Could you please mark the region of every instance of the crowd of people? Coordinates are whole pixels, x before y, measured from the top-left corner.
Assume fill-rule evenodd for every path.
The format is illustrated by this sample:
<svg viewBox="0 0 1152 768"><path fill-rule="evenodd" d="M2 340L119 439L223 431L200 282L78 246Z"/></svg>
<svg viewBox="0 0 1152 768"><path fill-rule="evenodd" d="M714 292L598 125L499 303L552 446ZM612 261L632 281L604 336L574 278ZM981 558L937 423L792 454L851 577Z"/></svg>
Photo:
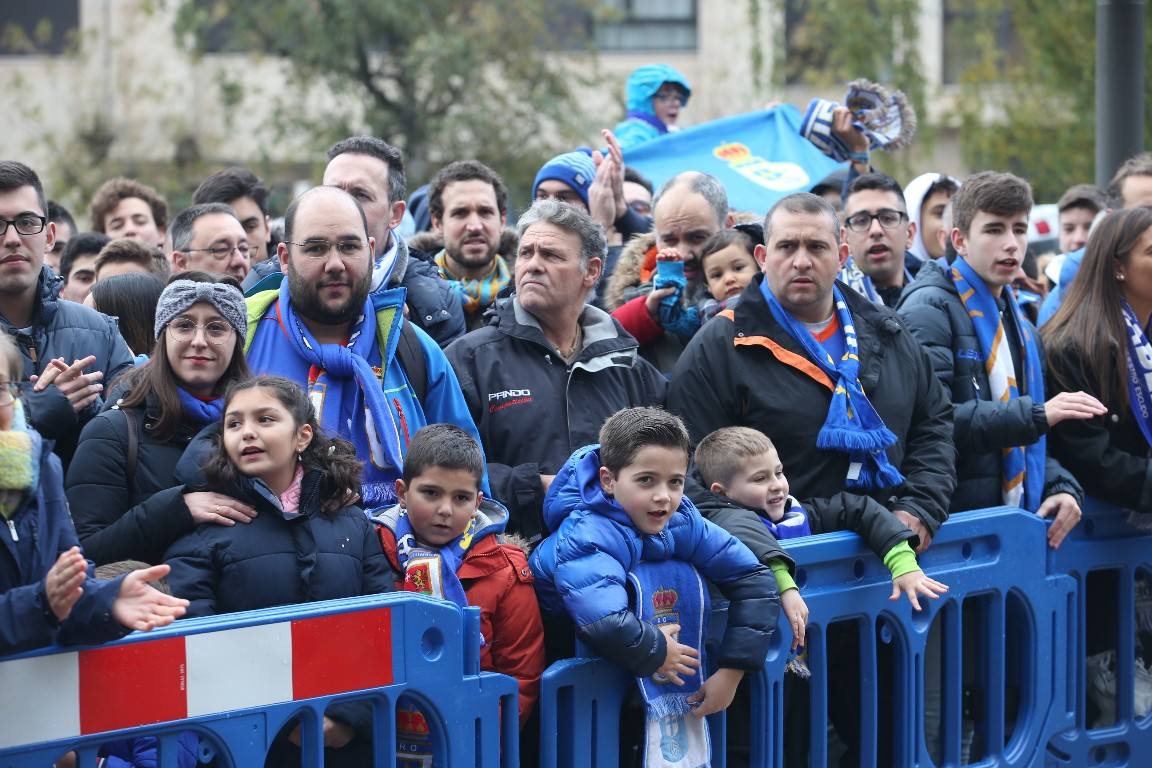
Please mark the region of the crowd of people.
<svg viewBox="0 0 1152 768"><path fill-rule="evenodd" d="M763 216L730 209L721 180L688 170L655 187L624 162L622 147L668 132L691 90L671 69L644 67L630 81L629 115L600 151L574 150L550 159L532 181L532 203L510 229L508 188L497 172L472 159L449 163L409 199L402 151L373 136L353 136L330 147L321 182L292 201L276 227L264 183L247 168L226 168L199 182L189 207L176 213L142 180L110 179L92 197L87 230L47 195L34 169L0 160L0 513L0 655L58 642L98 642L171 620L403 589L481 608L481 667L515 676L528 765L540 674L579 640L637 676L635 731L621 748L631 762L678 765L669 752L707 762L703 715L748 704L739 694L742 677L762 665L778 623L791 628L793 669L803 677L807 610L782 540L833 530L855 530L892 573L892 596L920 608L948 591L918 564L948 516L1006 503L1046 519L1053 549L1079 521L1086 493L1141 514L1152 513L1152 211L1152 156L1129 159L1107 190L1077 184L1060 200L1060 260L1048 265L1028 248L1029 183L1011 173L923 174L904 187L855 156L843 184L784 196ZM371 709L350 703L330 708L323 729L330 765L365 765L371 753ZM850 757L861 741L848 695L829 712ZM728 605L722 639L706 651L709 594ZM298 761L299 728L279 735L269 765ZM400 730L409 757L429 748L425 738ZM1103 628L1089 645L1118 647ZM832 659L852 676L853 652ZM858 148L849 119L835 128ZM400 706L417 722L420 701ZM413 215L422 231L400 234Z"/></svg>

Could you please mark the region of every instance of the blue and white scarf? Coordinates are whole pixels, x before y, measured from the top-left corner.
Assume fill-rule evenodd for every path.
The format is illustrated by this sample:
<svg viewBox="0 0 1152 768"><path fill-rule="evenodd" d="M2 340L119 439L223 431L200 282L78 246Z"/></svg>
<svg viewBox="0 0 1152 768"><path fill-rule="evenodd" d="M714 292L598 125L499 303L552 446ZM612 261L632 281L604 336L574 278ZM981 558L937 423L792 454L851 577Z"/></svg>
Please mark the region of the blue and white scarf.
<svg viewBox="0 0 1152 768"><path fill-rule="evenodd" d="M309 364L322 370L322 378L335 379L334 386L322 385L322 397L312 392L322 424L353 443L360 458L366 460L363 475L364 507L370 508L382 505L394 497L381 497L373 488L389 488L403 467L403 454L400 429L383 393L381 381L368 359L377 352L375 316L369 299L354 326L347 345L319 343L295 314L290 301L288 280L283 280L279 288L278 309L292 351ZM340 424L340 417L346 396L354 396L355 391L342 384L353 381L363 397L364 407L363 422ZM266 372L275 373L276 365L269 364Z"/></svg>
<svg viewBox="0 0 1152 768"><path fill-rule="evenodd" d="M817 436L817 448L848 453L850 463L846 484L848 488L871 490L893 487L902 484L905 478L889 460L885 449L897 444L897 437L886 426L866 396L859 381L859 352L852 316L839 287L833 286L834 305L845 342L845 352L840 361L836 362L811 333L780 305L764 280L761 284L761 291L775 319L801 346L808 356L833 382L833 392L826 419Z"/></svg>
<svg viewBox="0 0 1152 768"><path fill-rule="evenodd" d="M885 306L884 300L876 290L870 277L862 272L856 264L850 255L837 278L877 306ZM904 270L905 284L911 283L914 278L906 266Z"/></svg>
<svg viewBox="0 0 1152 768"><path fill-rule="evenodd" d="M974 327L981 351L993 401L1005 404L1020 396L1007 333L995 299L984 281L961 256L953 262L950 274ZM1002 448L1002 498L1005 505L1022 507L1034 513L1043 501L1046 448L1046 438L1042 436L1031 445ZM1001 292L1007 309L1015 320L1022 346L1021 359L1026 392L1037 403L1044 403L1044 384L1037 342L1016 301L1011 288Z"/></svg>
<svg viewBox="0 0 1152 768"><path fill-rule="evenodd" d="M700 666L692 676L681 675L685 685L677 685L654 676L636 679L646 705L645 768L706 768L710 763L710 743L705 719L692 714L693 705L688 701L689 696L700 688L705 678L704 637L706 618L709 614L708 593L696 569L688 562L677 560L640 562L628 575L636 596L635 612L642 622L657 625L672 623L681 625L677 640L700 651Z"/></svg>
<svg viewBox="0 0 1152 768"><path fill-rule="evenodd" d="M760 519L777 540L796 538L812 535L807 516L801 504L794 497L788 496L786 510L781 520L777 522L772 521L765 515L760 515Z"/></svg>
<svg viewBox="0 0 1152 768"><path fill-rule="evenodd" d="M1127 302L1123 302L1122 309L1127 332L1128 350L1127 358L1128 386L1130 409L1147 443L1152 447L1152 347L1136 315Z"/></svg>
<svg viewBox="0 0 1152 768"><path fill-rule="evenodd" d="M405 590L429 595L450 601L462 608L468 607L465 591L456 573L474 539L479 518L474 514L462 535L439 549L424 546L418 542L406 510L400 509L394 523L396 538L397 557L403 576Z"/></svg>

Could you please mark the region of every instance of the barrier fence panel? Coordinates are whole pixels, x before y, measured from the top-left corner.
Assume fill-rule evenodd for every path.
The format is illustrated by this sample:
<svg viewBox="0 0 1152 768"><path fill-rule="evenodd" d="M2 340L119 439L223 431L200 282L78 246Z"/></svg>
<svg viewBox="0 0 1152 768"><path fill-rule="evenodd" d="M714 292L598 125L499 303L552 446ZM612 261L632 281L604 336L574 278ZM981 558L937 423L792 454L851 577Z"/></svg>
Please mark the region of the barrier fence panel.
<svg viewBox="0 0 1152 768"><path fill-rule="evenodd" d="M1048 766L1096 766L1141 768L1152 764L1152 676L1146 668L1152 659L1152 534L1129 525L1128 511L1090 499L1085 505L1083 519L1053 557L1053 570L1070 574L1078 584L1071 635L1075 642L1069 661L1073 683L1067 708L1075 713L1074 725L1048 742Z"/></svg>
<svg viewBox="0 0 1152 768"><path fill-rule="evenodd" d="M1069 620L1074 602L1075 580L1049 572L1045 522L1020 510L1000 508L957 515L944 526L920 561L927 573L951 587L946 596L915 613L905 597L890 603L891 574L854 533L837 533L787 541L786 546L797 562L797 581L810 610L806 657L812 675L807 684L785 671L791 632L783 620L763 671L749 678L749 704L727 716L713 721L714 767L726 764L720 745L734 746L734 717L747 719L748 765L769 766L788 764L832 765L840 749L860 753L860 766L893 766L973 763L1008 766L1043 766L1046 746L1059 731L1072 727ZM635 683L624 671L601 659L577 659L556 663L544 675L541 694L541 764L547 768L574 766L617 767L621 706ZM934 724L924 720L926 699L933 703Z"/></svg>
<svg viewBox="0 0 1152 768"><path fill-rule="evenodd" d="M322 717L329 705L360 701L371 708L374 766L396 765L396 699L402 695L417 697L427 712L429 740L437 752L439 765L488 767L518 765L517 687L513 678L479 671L479 617L477 609L462 610L448 603L417 595L396 593L180 621L162 630L135 634L106 646L78 649L50 648L0 660L0 768L44 768L65 753L75 749L81 766L95 766L99 745L145 735L160 738L160 766L177 766L177 751L185 744L215 756L218 766L261 766L279 731L292 720L299 719L303 765L313 768L323 765Z"/></svg>
<svg viewBox="0 0 1152 768"><path fill-rule="evenodd" d="M950 587L939 601L920 599L926 609L915 613L906 598L890 602L891 582L887 568L852 534L842 533L785 542L798 567L797 581L810 610L807 657L812 671L808 740L812 765L829 765L835 740L827 737L826 723L831 721L843 748L860 754L864 766L955 764L967 753L968 761L1002 765L1040 765L1046 740L1070 723L1070 714L1057 703L1067 701L1067 623L1074 581L1066 576L1048 575L1045 523L1019 510L999 508L956 515L939 531L928 551L918 558L927 573ZM781 765L780 747L772 754L752 758L756 765ZM779 664L770 660L765 673L779 682L785 678ZM784 743L803 734L785 732ZM791 641L783 636L781 649Z"/></svg>

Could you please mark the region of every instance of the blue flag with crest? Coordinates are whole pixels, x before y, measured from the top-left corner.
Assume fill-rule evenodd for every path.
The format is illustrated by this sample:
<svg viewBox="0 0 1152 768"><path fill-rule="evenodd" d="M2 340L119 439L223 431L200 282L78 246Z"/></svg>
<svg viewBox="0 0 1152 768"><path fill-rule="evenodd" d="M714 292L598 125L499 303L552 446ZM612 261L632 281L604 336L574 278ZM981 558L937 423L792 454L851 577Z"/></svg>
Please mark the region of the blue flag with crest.
<svg viewBox="0 0 1152 768"><path fill-rule="evenodd" d="M791 193L808 190L840 166L798 133L802 116L792 105L782 105L772 109L732 116L668 134L624 151L625 163L651 179L657 188L676 174L686 171L697 171L707 173L719 179L726 189L731 210L764 214L779 199Z"/></svg>

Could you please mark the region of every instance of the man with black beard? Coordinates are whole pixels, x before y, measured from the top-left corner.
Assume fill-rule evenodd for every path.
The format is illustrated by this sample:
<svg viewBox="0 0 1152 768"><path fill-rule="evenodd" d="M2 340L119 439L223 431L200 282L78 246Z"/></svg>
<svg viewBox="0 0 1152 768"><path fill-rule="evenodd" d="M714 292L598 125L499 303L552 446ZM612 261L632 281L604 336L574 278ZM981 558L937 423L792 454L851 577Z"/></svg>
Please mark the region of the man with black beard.
<svg viewBox="0 0 1152 768"><path fill-rule="evenodd" d="M495 300L500 291L512 281L512 271L504 255L499 254L501 232L506 222L508 193L503 181L492 169L474 160L455 161L439 171L430 183L429 204L433 229L443 237L443 249L433 257L442 278L454 284L462 297L469 331L485 325L484 312Z"/></svg>
<svg viewBox="0 0 1152 768"><path fill-rule="evenodd" d="M457 380L438 345L422 331L404 319L401 297L370 293L375 240L369 236L364 211L352 196L337 187L318 187L304 193L289 206L285 216L285 241L276 249L283 276L278 288L255 294L248 299L247 361L254 372L284 376L308 389L322 429L352 442L364 464L362 503L368 509L395 503L395 480L400 477L404 456L412 435L427 423L453 423L480 441Z"/></svg>

